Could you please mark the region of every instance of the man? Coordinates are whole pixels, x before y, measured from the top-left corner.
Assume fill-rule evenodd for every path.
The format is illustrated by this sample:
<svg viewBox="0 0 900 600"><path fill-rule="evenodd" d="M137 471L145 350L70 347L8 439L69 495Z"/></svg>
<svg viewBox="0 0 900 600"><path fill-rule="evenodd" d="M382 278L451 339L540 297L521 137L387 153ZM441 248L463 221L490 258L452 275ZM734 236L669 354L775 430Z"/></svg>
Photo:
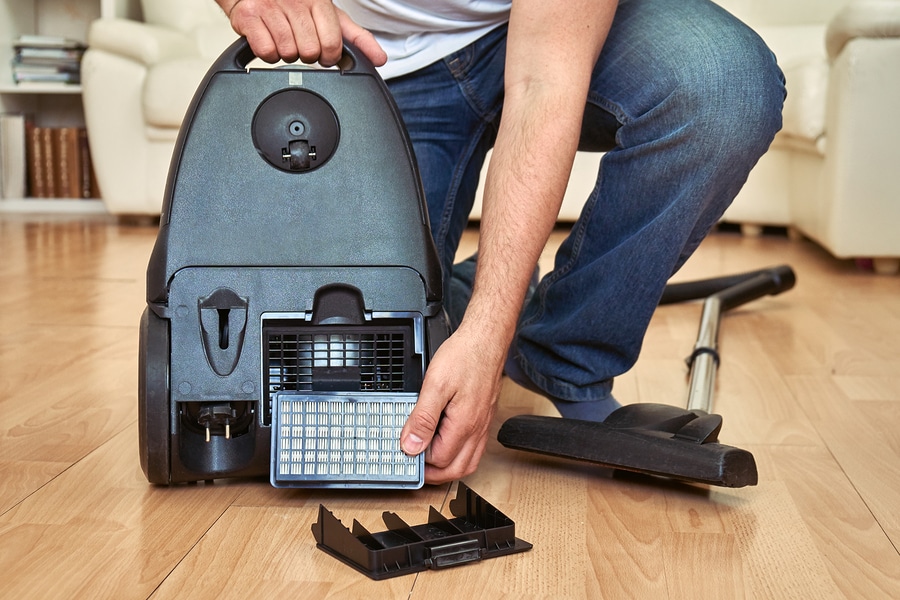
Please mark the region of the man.
<svg viewBox="0 0 900 600"><path fill-rule="evenodd" d="M612 380L636 361L645 331L668 278L681 266L725 210L780 126L784 81L771 53L754 33L709 0L333 0L217 0L238 33L244 35L260 59L335 64L341 56L342 37L352 42L379 67L399 105L412 140L422 176L434 236L445 274L445 300L457 327L429 364L417 404L401 434L401 446L408 455L426 451L426 482L439 484L474 472L483 454L504 371L515 381L550 398L563 416L601 420L618 405L611 394ZM594 191L557 255L554 271L545 276L523 311L522 304L536 263L555 222L577 149L606 151ZM471 206L485 154L494 147L485 187L477 267L467 307L461 309L456 282L471 275L452 263Z"/></svg>

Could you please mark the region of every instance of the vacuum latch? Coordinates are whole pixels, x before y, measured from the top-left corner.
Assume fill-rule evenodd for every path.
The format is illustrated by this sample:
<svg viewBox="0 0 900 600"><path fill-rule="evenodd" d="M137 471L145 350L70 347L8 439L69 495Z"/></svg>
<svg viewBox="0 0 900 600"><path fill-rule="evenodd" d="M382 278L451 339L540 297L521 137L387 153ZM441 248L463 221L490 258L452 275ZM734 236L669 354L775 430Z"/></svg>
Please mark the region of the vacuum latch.
<svg viewBox="0 0 900 600"><path fill-rule="evenodd" d="M424 562L427 567L434 569L438 569L450 567L468 563L480 561L482 557L482 550L479 540L475 539L458 541L428 548Z"/></svg>
<svg viewBox="0 0 900 600"><path fill-rule="evenodd" d="M198 300L203 346L208 362L215 373L221 376L228 376L234 371L239 359L246 329L247 319L248 300L237 295L234 291L227 288L219 288L207 297Z"/></svg>

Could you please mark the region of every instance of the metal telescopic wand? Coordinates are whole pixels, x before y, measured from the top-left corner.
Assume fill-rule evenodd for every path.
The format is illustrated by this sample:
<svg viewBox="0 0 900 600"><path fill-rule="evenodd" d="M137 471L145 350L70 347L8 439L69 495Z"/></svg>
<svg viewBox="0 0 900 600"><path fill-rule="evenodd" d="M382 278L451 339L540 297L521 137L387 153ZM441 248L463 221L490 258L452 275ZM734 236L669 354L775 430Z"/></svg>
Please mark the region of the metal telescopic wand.
<svg viewBox="0 0 900 600"><path fill-rule="evenodd" d="M697 341L689 361L690 375L686 408L691 411L701 411L708 414L712 411L714 391L719 358L718 353L718 332L722 312L721 307L722 303L719 297L714 295L704 301Z"/></svg>
<svg viewBox="0 0 900 600"><path fill-rule="evenodd" d="M718 334L721 318L724 312L766 295L778 294L793 287L795 280L794 272L788 266L780 266L738 276L731 280L736 282L707 296L704 300L697 340L692 353L687 362L690 368L690 377L688 389L687 409L701 411L708 414L712 411L714 391L719 358L718 347ZM718 281L723 284L732 283L727 277ZM687 287L695 284L679 284ZM706 280L706 284L716 280Z"/></svg>

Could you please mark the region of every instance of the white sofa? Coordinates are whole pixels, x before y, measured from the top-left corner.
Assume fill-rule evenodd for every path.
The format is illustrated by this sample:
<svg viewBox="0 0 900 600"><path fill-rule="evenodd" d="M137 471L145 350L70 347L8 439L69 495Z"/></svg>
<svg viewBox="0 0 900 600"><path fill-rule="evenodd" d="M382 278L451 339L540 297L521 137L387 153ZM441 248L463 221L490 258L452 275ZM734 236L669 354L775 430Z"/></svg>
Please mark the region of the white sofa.
<svg viewBox="0 0 900 600"><path fill-rule="evenodd" d="M82 61L83 102L93 162L106 209L114 215L156 215L160 213L169 165L177 134L190 100L210 64L236 37L225 16L213 0L142 0L143 21L114 18L98 20L92 23L88 36L88 49Z"/></svg>
<svg viewBox="0 0 900 600"><path fill-rule="evenodd" d="M784 127L723 219L742 224L789 226L816 240L837 257L876 259L877 266L889 271L900 265L900 235L893 233L900 223L900 179L893 172L900 163L900 118L895 117L900 101L900 0L717 0L759 32L774 51L788 79L788 96L784 111ZM144 22L111 19L94 22L82 71L86 120L97 174L107 208L113 214L159 214L171 151L184 111L207 66L235 36L213 0L143 0ZM579 153L559 219L573 222L594 182L600 155ZM478 202L472 218L479 218Z"/></svg>
<svg viewBox="0 0 900 600"><path fill-rule="evenodd" d="M900 179L896 171L900 162L900 118L896 117L900 100L900 0L742 0L720 1L755 28L773 49L786 75L788 94L784 110L784 127L724 218L737 223L787 224L826 247L837 258L873 258L876 270L895 274L900 264Z"/></svg>

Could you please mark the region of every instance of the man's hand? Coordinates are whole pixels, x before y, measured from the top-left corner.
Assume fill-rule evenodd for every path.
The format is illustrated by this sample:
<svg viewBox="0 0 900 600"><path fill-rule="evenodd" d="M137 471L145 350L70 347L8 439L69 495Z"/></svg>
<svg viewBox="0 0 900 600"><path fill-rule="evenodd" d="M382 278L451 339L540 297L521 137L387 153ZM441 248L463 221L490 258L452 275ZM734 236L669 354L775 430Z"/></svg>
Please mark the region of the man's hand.
<svg viewBox="0 0 900 600"><path fill-rule="evenodd" d="M330 0L216 0L229 18L233 28L238 34L246 37L255 55L264 61L272 63L282 60L290 63L299 60L305 63L318 63L326 67L335 65L342 57L343 39L347 39L355 45L377 66L383 65L388 58L372 34L355 23L341 10L335 7Z"/></svg>
<svg viewBox="0 0 900 600"><path fill-rule="evenodd" d="M427 448L425 479L428 484L437 484L459 479L474 472L485 450L490 425L495 412L500 389L500 380L507 347L496 345L495 339L463 325L439 347L428 367L418 401L401 433L401 446L408 455L415 455Z"/></svg>

